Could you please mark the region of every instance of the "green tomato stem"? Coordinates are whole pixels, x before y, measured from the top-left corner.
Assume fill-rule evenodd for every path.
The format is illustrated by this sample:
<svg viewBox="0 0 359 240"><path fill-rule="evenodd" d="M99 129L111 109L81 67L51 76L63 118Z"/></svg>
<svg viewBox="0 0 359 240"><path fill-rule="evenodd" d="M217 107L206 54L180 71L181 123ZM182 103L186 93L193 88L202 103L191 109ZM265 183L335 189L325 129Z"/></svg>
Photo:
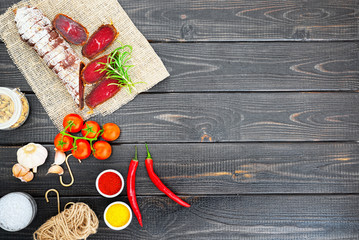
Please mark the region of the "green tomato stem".
<svg viewBox="0 0 359 240"><path fill-rule="evenodd" d="M95 150L93 147L93 141L94 141L98 140L98 136L99 138L100 134L102 134L104 130L102 129L96 133L95 137L93 138L88 138L87 135L88 135L90 131L87 131L86 135L82 137L80 136L75 136L68 133L66 131L71 125L71 123L69 123L65 128L64 130L60 132L62 135L62 140L63 142L63 137L66 136L72 137L74 139L73 148L70 150L76 150L77 148L76 140L81 139L89 141L91 149L94 154Z"/></svg>

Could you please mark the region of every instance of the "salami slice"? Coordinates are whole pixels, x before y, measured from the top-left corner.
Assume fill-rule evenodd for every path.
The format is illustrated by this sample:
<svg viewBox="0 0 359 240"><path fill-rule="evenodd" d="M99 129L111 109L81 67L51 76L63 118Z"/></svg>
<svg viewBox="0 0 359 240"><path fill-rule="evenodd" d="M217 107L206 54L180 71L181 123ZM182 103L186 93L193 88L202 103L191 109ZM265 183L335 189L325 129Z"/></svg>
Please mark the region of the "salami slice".
<svg viewBox="0 0 359 240"><path fill-rule="evenodd" d="M56 30L69 42L76 45L83 45L86 43L88 36L88 32L86 28L82 25L74 20L70 17L66 15L62 14L57 14L53 20L53 24Z"/></svg>

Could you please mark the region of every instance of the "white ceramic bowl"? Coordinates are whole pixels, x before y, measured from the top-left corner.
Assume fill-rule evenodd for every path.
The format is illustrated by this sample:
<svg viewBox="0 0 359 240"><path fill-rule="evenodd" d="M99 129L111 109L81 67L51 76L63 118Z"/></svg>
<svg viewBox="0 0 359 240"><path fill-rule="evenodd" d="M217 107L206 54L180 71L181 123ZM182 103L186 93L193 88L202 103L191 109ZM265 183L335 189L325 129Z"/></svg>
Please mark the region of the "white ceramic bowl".
<svg viewBox="0 0 359 240"><path fill-rule="evenodd" d="M96 188L99 193L103 196L107 198L113 198L119 195L122 191L124 187L125 183L123 176L117 171L112 169L108 169L103 171L97 176L96 181ZM101 192L98 185L99 179L102 175L103 174L108 172L112 172L116 174L120 177L122 184L121 189L116 193L112 195L108 195Z"/></svg>
<svg viewBox="0 0 359 240"><path fill-rule="evenodd" d="M120 201L117 201L112 203L107 206L104 212L104 220L107 226L112 229L115 230L122 230L126 228L131 223L132 219L132 212L130 207L125 203ZM123 226L119 227L115 227L110 224L107 220L106 218L106 214L109 208L113 205L115 204L120 204L124 206L129 210L130 216L130 217L127 223Z"/></svg>

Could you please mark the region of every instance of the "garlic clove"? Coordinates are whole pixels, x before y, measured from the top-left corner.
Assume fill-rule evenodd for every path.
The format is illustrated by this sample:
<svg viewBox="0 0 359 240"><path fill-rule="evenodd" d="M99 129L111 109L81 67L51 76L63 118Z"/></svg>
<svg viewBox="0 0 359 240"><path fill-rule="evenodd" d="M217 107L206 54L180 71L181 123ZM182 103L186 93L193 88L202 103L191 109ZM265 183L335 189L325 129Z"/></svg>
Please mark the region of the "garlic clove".
<svg viewBox="0 0 359 240"><path fill-rule="evenodd" d="M21 171L21 167L22 168L20 164L15 164L12 168L12 172L14 177L18 177Z"/></svg>
<svg viewBox="0 0 359 240"><path fill-rule="evenodd" d="M33 172L29 171L30 172L27 172L24 176L19 178L22 182L31 182L29 181L33 180L34 176Z"/></svg>
<svg viewBox="0 0 359 240"><path fill-rule="evenodd" d="M55 154L54 163L56 165L60 165L64 163L66 158L66 154L65 153L58 150L55 150Z"/></svg>
<svg viewBox="0 0 359 240"><path fill-rule="evenodd" d="M47 174L52 173L56 174L61 175L65 172L64 171L62 167L58 165L52 165L48 170Z"/></svg>
<svg viewBox="0 0 359 240"><path fill-rule="evenodd" d="M13 176L17 178L22 177L28 172L31 170L27 168L22 166L22 165L18 163L14 165L12 169Z"/></svg>

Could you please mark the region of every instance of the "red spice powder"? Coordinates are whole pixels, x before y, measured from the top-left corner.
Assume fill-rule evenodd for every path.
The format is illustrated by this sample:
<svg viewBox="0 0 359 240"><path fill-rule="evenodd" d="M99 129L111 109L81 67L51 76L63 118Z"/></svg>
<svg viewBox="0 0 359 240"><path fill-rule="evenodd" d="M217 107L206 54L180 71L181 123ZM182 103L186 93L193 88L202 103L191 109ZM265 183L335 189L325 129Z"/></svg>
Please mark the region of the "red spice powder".
<svg viewBox="0 0 359 240"><path fill-rule="evenodd" d="M108 195L112 195L117 193L121 188L122 187L122 183L121 179L116 173L112 172L106 172L100 176L98 183L99 190L103 193Z"/></svg>

